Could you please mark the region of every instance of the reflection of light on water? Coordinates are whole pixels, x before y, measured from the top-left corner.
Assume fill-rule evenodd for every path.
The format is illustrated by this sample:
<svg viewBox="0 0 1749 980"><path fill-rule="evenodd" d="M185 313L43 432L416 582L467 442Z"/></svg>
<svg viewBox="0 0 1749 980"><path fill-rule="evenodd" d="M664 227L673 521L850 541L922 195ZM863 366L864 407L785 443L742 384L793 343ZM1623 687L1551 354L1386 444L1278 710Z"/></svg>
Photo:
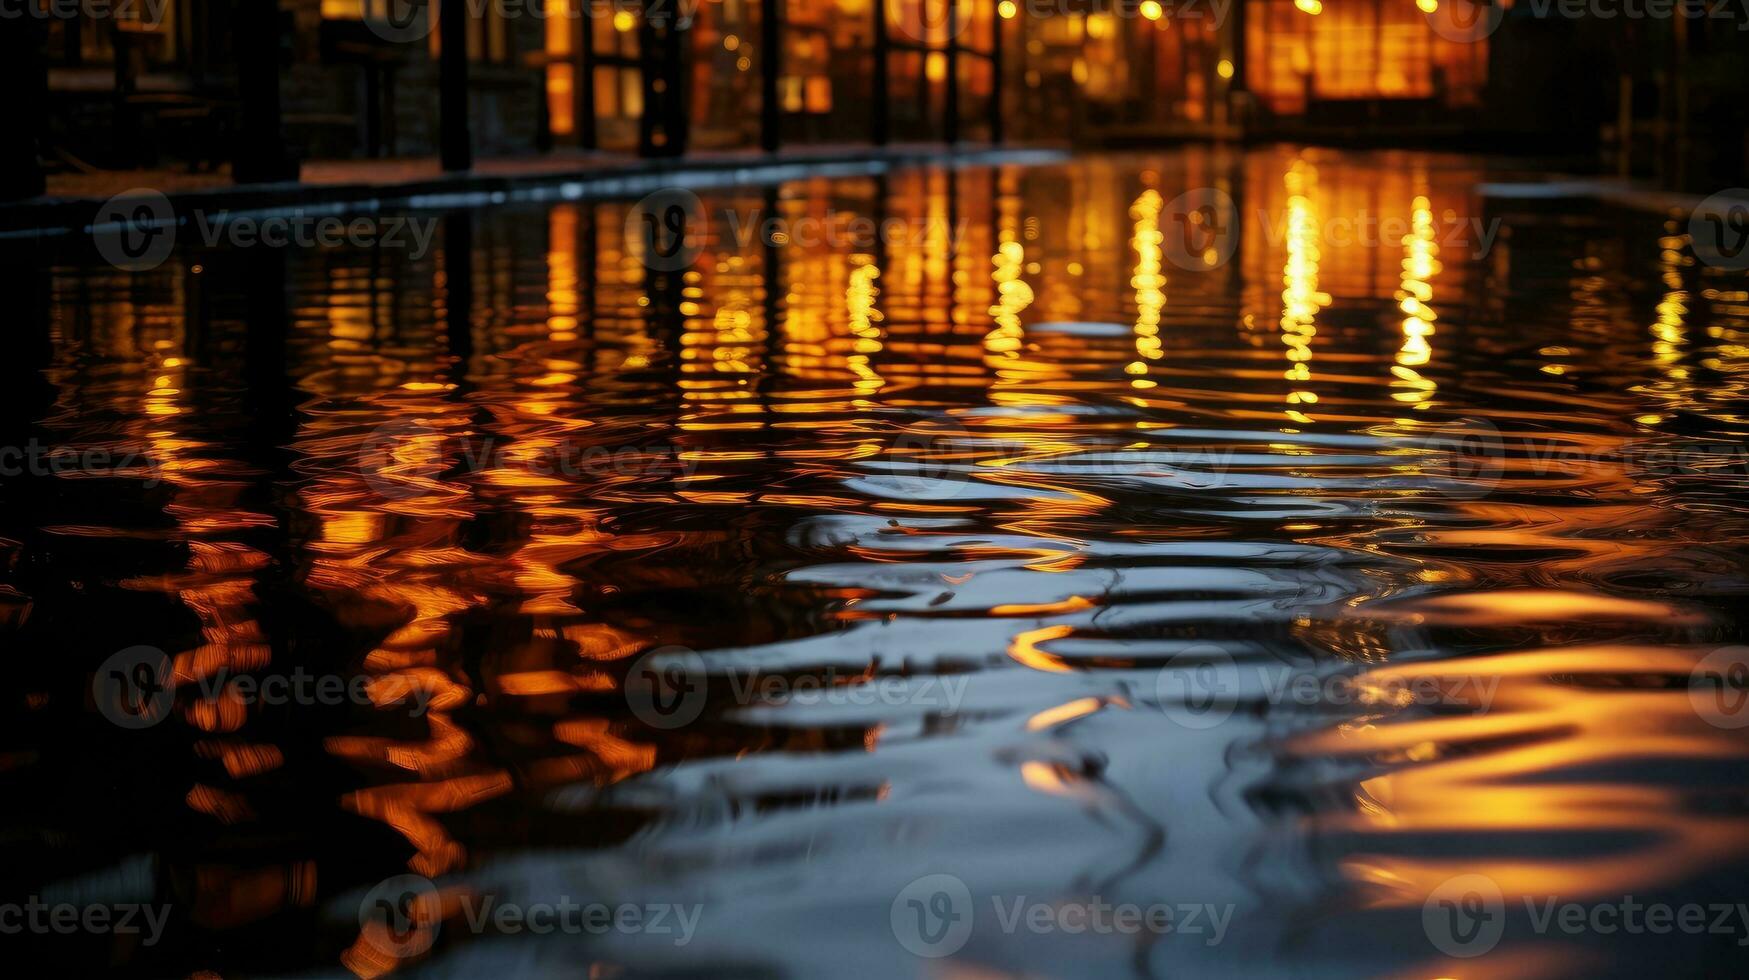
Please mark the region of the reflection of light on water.
<svg viewBox="0 0 1749 980"><path fill-rule="evenodd" d="M1410 404L1417 409L1425 408L1437 389L1436 383L1416 371L1431 361L1432 348L1427 339L1434 334L1435 313L1431 305L1432 294L1431 279L1440 271L1431 204L1426 196L1417 196L1412 205L1411 232L1403 239L1404 253L1401 287L1395 295L1403 315L1402 328L1404 339L1393 366L1392 399Z"/></svg>
<svg viewBox="0 0 1749 980"><path fill-rule="evenodd" d="M882 350L884 334L879 324L883 316L876 306L879 290L876 284L880 271L872 256L858 254L852 258L853 265L846 290L846 307L852 340L851 352L846 359L849 368L856 376L855 386L860 393L868 395L877 394L884 385L884 380L872 365L872 358Z"/></svg>
<svg viewBox="0 0 1749 980"><path fill-rule="evenodd" d="M1565 330L1564 284L1507 280L1489 292L1432 248L1448 181L1398 189L1384 167L1347 168L1333 154L1282 183L1288 159L1257 157L1246 182L1291 229L1245 240L1244 276L1172 276L1175 360L1162 358L1166 282L1153 251L1157 203L1108 162L1026 172L1009 188L972 167L958 181L895 173L891 207L907 218L942 217L934 235L847 249L721 247L639 307L648 272L627 255L609 204L481 216L473 355L465 381L450 373L441 280L428 265L328 268L296 255L288 370L298 395L293 477L226 469L231 446L258 447L237 422L226 356L245 340L240 323L191 323L188 341L110 345L75 313L161 331L197 304L147 314L147 298L60 308L57 425L150 440L166 471L143 511L169 548L69 552L66 566L151 564L123 587L153 595L170 630L204 634L176 649L178 672L253 671L277 648L247 640L258 606L301 591L317 623L288 641L341 639L336 669L363 675L371 705L298 717L325 756L270 741L243 702L223 697L190 711L201 769L169 807L227 845L305 823L342 855L320 898L343 897L350 873L481 871L521 887L520 856L577 869L661 866L679 894L813 866L854 887L889 850L843 847L843 816L915 821L932 786L977 818L990 850L1030 847L1051 875L1076 876L1131 848L1109 832L1115 799L1132 795L1176 842L1128 880L1141 893L1205 871L1190 858L1328 857L1307 889L1343 906L1331 929L1360 932L1374 903L1416 914L1427 889L1455 870L1494 874L1511 894L1635 892L1746 852L1726 776L1742 763L1741 738L1695 724L1681 620L1651 596L1669 582L1694 607L1728 602L1738 517L1718 493L1717 543L1694 540L1665 486L1564 465L1481 501L1419 497L1414 511L1373 507L1388 494L1346 479L1369 427L1390 416L1434 423L1409 405L1511 413L1588 451L1620 439L1620 419L1682 403L1698 425L1736 425L1746 294L1734 279L1682 291L1681 239L1669 229L1657 324L1631 304L1647 281L1605 248L1576 291L1592 333L1542 348L1601 379L1648 378L1650 395L1548 384L1517 320L1477 315L1493 294L1553 309ZM827 666L969 680L972 711L879 707L712 714L699 726L665 734L628 719L620 663L658 643L681 642L805 677ZM1145 773L1122 758L1162 730L1145 710L1118 711L1188 635L1255 640L1259 653L1332 652L1358 662L1353 716L1281 706L1234 722ZM1347 210L1349 187L1416 206L1399 250L1338 249L1308 232ZM1459 309L1479 351L1502 352L1484 385L1432 387L1436 282L1443 315ZM1421 602L1413 629L1368 607L1375 596L1463 589L1477 570L1511 585L1562 579L1572 595L1482 592L1463 609ZM689 468L531 472L570 442L673 447ZM1411 700L1390 672L1466 685L1503 680L1487 712ZM1322 392L1316 438L1278 435L1284 390ZM795 905L760 901L755 887L736 929L779 936ZM794 214L855 196L859 185L821 181L784 189ZM1320 327L1323 289L1384 318ZM1278 724L1293 744L1266 754L1219 752ZM314 893L313 865L287 862L279 903ZM1285 798L1304 806L1285 839L1255 807ZM1191 786L1244 783L1268 794L1175 793L1159 773ZM380 427L382 465L361 478L357 442ZM462 436L496 440L483 468L461 464ZM253 553L213 534L225 521L248 521ZM343 962L377 971L423 964L370 960L364 943ZM198 308L235 309L237 296L214 282ZM948 216L972 225L956 249L940 235ZM437 698L417 722L400 709L414 693ZM1581 600L1626 588L1648 606ZM1227 333L1237 291L1252 332ZM112 522L138 517L129 484ZM1522 254L1546 259L1546 239L1529 235ZM439 958L472 940L446 929ZM1328 608L1293 598L1327 584ZM1265 336L1280 313L1284 348ZM886 475L884 497L858 487Z"/></svg>
<svg viewBox="0 0 1749 980"><path fill-rule="evenodd" d="M1166 300L1166 277L1162 274L1163 234L1159 225L1163 201L1159 193L1151 188L1144 191L1131 205L1129 214L1133 222L1132 246L1138 256L1130 284L1134 290L1137 314L1134 330L1137 359L1126 366L1125 371L1132 376L1131 385L1135 388L1153 388L1158 383L1146 377L1148 361L1157 360L1163 355L1159 336L1161 319Z"/></svg>
<svg viewBox="0 0 1749 980"><path fill-rule="evenodd" d="M580 306L578 290L579 280L576 244L578 233L578 208L574 205L555 206L549 216L548 283L547 296L548 310L547 323L549 338L555 341L575 340Z"/></svg>
<svg viewBox="0 0 1749 980"><path fill-rule="evenodd" d="M1283 311L1280 324L1289 367L1283 375L1287 380L1304 384L1311 379L1312 339L1316 334L1316 316L1331 301L1329 295L1319 292L1319 265L1321 258L1317 215L1311 195L1315 193L1316 168L1302 160L1296 160L1285 177L1287 192L1286 259L1283 271ZM1302 387L1290 391L1287 396L1287 418L1299 423L1309 423L1313 420L1297 407L1315 404L1318 399L1315 393Z"/></svg>
<svg viewBox="0 0 1749 980"><path fill-rule="evenodd" d="M1680 230L1680 224L1673 220L1665 224L1666 234L1659 239L1661 278L1665 291L1656 307L1656 320L1651 326L1651 363L1663 377L1643 388L1673 409L1681 408L1693 401L1689 370L1684 366L1688 345L1685 317L1688 311L1689 294L1683 287L1681 274L1682 250L1689 242L1689 236ZM1644 424L1656 424L1664 420L1662 414L1650 413L1636 419Z"/></svg>
<svg viewBox="0 0 1749 980"><path fill-rule="evenodd" d="M992 275L997 291L997 302L989 309L996 326L985 336L984 345L989 354L1006 358L1016 358L1024 342L1019 313L1031 304L1034 298L1032 289L1024 280L1025 251L1023 245L1012 237L1012 231L1004 229L1004 239L992 259L994 267Z"/></svg>

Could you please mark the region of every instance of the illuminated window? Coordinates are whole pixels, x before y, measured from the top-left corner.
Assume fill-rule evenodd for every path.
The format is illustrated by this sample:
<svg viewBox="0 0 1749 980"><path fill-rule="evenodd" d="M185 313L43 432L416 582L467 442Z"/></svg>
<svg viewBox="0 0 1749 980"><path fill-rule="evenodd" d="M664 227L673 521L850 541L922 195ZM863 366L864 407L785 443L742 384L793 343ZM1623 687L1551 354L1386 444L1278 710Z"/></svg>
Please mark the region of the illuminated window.
<svg viewBox="0 0 1749 980"><path fill-rule="evenodd" d="M1290 0L1259 0L1247 21L1248 72L1251 88L1264 105L1280 115L1305 112L1308 100L1436 99L1448 106L1477 104L1486 78L1486 42L1463 43L1446 40L1432 31L1418 6L1386 0L1326 0L1318 17L1297 10Z"/></svg>

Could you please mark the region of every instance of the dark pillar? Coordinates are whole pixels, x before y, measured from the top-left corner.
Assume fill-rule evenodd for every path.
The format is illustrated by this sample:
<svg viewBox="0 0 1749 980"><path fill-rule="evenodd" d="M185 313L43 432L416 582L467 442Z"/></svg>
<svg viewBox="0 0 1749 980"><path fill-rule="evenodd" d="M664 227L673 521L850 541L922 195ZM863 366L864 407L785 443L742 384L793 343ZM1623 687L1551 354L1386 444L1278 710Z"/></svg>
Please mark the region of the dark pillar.
<svg viewBox="0 0 1749 980"><path fill-rule="evenodd" d="M241 116L236 153L233 159L233 179L240 183L296 181L299 168L284 144L281 121L280 65L281 21L277 0L238 0L232 12L233 42Z"/></svg>
<svg viewBox="0 0 1749 980"><path fill-rule="evenodd" d="M27 15L26 7L34 4L36 0L0 0L0 9L5 15L0 21L0 77L5 83L4 127L9 136L0 141L0 200L20 200L45 193L44 177L38 161L38 139L43 129L42 110L47 98L47 68L42 54L43 18Z"/></svg>
<svg viewBox="0 0 1749 980"><path fill-rule="evenodd" d="M467 0L439 0L440 60L439 68L440 102L440 151L442 168L446 171L465 171L472 168L473 152L469 114L468 15Z"/></svg>
<svg viewBox="0 0 1749 980"><path fill-rule="evenodd" d="M946 100L943 139L951 145L959 141L959 42L958 33L960 14L958 0L947 0L947 20L949 35L946 50L947 67L945 84Z"/></svg>
<svg viewBox="0 0 1749 980"><path fill-rule="evenodd" d="M667 3L651 2L645 5L640 37L641 58L644 89L644 110L640 123L641 152L647 156L673 157L684 154L687 141L687 123L685 105L685 31L680 25L674 9Z"/></svg>
<svg viewBox="0 0 1749 980"><path fill-rule="evenodd" d="M595 60L594 45L594 16L581 16L580 55L574 62L576 71L581 72L576 84L579 95L580 104L576 114L577 133L579 145L584 150L594 150L598 148L598 135L596 115Z"/></svg>
<svg viewBox="0 0 1749 980"><path fill-rule="evenodd" d="M887 0L875 0L872 6L874 11L872 64L871 121L871 141L878 146L888 144L890 137L890 80L889 76L890 46L889 31L886 13Z"/></svg>
<svg viewBox="0 0 1749 980"><path fill-rule="evenodd" d="M775 153L780 147L782 114L778 99L779 81L782 70L783 0L762 0L761 7L761 146L768 153Z"/></svg>
<svg viewBox="0 0 1749 980"><path fill-rule="evenodd" d="M1233 79L1229 80L1228 90L1231 94L1247 91L1246 59L1247 43L1246 30L1247 4L1243 2L1235 2L1232 8L1229 23L1232 40L1232 52L1231 59L1234 69Z"/></svg>
<svg viewBox="0 0 1749 980"><path fill-rule="evenodd" d="M1003 45L1004 21L999 12L1000 6L999 2L992 7L993 28L990 57L992 82L992 91L989 112L989 130L991 143L999 145L1003 140L1004 49Z"/></svg>
<svg viewBox="0 0 1749 980"><path fill-rule="evenodd" d="M458 210L446 215L444 222L444 253L446 328L450 352L454 360L452 367L453 376L458 383L466 378L474 351L472 314L473 298L473 214L466 210Z"/></svg>

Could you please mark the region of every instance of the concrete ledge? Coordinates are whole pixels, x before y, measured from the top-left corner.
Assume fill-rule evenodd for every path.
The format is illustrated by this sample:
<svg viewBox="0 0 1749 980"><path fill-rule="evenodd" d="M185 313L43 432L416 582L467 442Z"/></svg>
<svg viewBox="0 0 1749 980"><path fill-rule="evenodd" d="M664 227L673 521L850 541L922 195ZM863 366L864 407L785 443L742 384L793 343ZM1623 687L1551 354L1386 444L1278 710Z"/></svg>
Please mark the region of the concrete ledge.
<svg viewBox="0 0 1749 980"><path fill-rule="evenodd" d="M324 211L374 211L390 205L417 208L469 207L518 200L610 198L647 193L664 186L709 187L772 183L812 176L854 176L925 164L968 165L1005 163L1034 164L1066 159L1065 149L921 144L883 147L808 148L771 155L754 153L716 153L669 159L538 157L483 162L479 168L465 173L408 174L426 168L422 162L370 161L321 165L323 180L292 183L171 188L161 190L181 214L222 211L239 214L300 209ZM0 236L14 238L89 232L101 206L113 196L138 188L151 188L150 175L117 172L111 193L98 196L46 196L0 205Z"/></svg>

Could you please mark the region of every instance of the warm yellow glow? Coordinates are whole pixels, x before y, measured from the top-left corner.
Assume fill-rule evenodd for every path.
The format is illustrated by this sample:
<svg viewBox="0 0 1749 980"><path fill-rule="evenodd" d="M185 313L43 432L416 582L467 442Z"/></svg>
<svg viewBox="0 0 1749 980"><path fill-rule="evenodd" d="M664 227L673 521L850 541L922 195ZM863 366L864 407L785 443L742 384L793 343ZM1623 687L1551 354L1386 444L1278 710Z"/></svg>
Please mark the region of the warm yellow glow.
<svg viewBox="0 0 1749 980"><path fill-rule="evenodd" d="M734 33L724 36L723 45L726 50L733 51L737 50L740 45L740 39Z"/></svg>
<svg viewBox="0 0 1749 980"><path fill-rule="evenodd" d="M1286 247L1287 256L1283 271L1283 313L1279 323L1289 366L1283 377L1301 385L1311 380L1312 341L1317 332L1316 318L1320 310L1331 302L1330 296L1319 291L1319 269L1321 259L1317 213L1313 201L1316 183L1316 169L1306 162L1297 159L1286 175L1285 182L1289 196ZM1316 404L1318 395L1302 386L1288 392L1286 416L1295 422L1308 424L1313 420L1298 407Z"/></svg>
<svg viewBox="0 0 1749 980"><path fill-rule="evenodd" d="M1311 15L1316 15L1322 12L1322 5L1321 0L1295 0L1295 6L1300 10Z"/></svg>
<svg viewBox="0 0 1749 980"><path fill-rule="evenodd" d="M1160 19L1164 12L1160 3L1155 0L1145 0L1140 6L1140 11L1143 17L1151 21L1156 21Z"/></svg>
<svg viewBox="0 0 1749 980"><path fill-rule="evenodd" d="M622 33L629 32L636 27L636 16L629 11L622 10L614 14L612 21L615 30Z"/></svg>
<svg viewBox="0 0 1749 980"><path fill-rule="evenodd" d="M1422 12L1430 14L1436 12L1438 8L1438 0L1416 0L1417 6Z"/></svg>
<svg viewBox="0 0 1749 980"><path fill-rule="evenodd" d="M881 271L873 262L871 256L857 256L860 261L850 272L846 290L846 306L850 330L854 338L852 352L846 358L846 364L856 376L855 386L861 394L877 394L886 383L873 366L872 357L883 349L885 334L879 324L884 317L875 306L879 291L876 283Z"/></svg>
<svg viewBox="0 0 1749 980"><path fill-rule="evenodd" d="M1163 241L1160 218L1164 201L1156 190L1148 188L1132 203L1129 214L1133 222L1131 245L1137 256L1131 282L1135 295L1137 318L1134 328L1136 359L1125 367L1133 388L1154 388L1158 383L1147 378L1147 361L1161 359L1160 324L1167 297L1164 291L1167 281L1162 273Z"/></svg>
<svg viewBox="0 0 1749 980"><path fill-rule="evenodd" d="M1227 59L1221 59L1218 63L1216 69L1218 76L1223 79L1231 79L1234 75L1235 71L1233 63Z"/></svg>
<svg viewBox="0 0 1749 980"><path fill-rule="evenodd" d="M1400 310L1406 315L1401 325L1404 339L1393 366L1392 399L1424 409L1437 389L1436 383L1420 374L1417 369L1430 364L1433 349L1427 339L1434 334L1435 313L1429 303L1432 297L1431 280L1441 267L1437 260L1438 249L1430 200L1424 196L1417 196L1412 203L1411 233L1403 238L1405 254L1402 264L1401 287L1396 294Z"/></svg>
<svg viewBox="0 0 1749 980"><path fill-rule="evenodd" d="M1084 697L1036 713L1028 719L1026 726L1027 731L1037 731L1052 728L1072 720L1089 715L1103 707L1099 698Z"/></svg>
<svg viewBox="0 0 1749 980"><path fill-rule="evenodd" d="M941 82L945 80L947 72L947 60L946 55L939 52L932 52L927 56L925 66L925 73L928 80L932 82Z"/></svg>
<svg viewBox="0 0 1749 980"><path fill-rule="evenodd" d="M999 16L1004 19L1014 19L1018 12L1017 5L1011 0L1001 0L997 7Z"/></svg>

